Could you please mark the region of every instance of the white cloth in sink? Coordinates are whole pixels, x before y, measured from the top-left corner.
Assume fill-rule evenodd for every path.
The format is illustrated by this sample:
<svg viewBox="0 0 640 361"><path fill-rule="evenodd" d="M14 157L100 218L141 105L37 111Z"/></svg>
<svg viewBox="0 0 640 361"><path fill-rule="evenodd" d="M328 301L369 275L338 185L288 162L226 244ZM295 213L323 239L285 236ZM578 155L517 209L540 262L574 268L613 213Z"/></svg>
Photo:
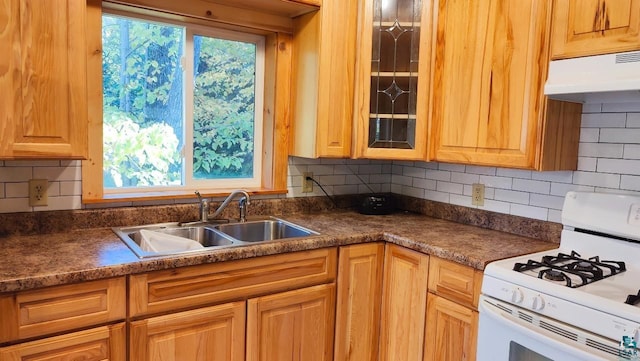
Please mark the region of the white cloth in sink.
<svg viewBox="0 0 640 361"><path fill-rule="evenodd" d="M204 248L202 244L193 240L186 238L167 234L148 230L140 230L141 240L140 246L142 250L149 252L175 252L193 250Z"/></svg>

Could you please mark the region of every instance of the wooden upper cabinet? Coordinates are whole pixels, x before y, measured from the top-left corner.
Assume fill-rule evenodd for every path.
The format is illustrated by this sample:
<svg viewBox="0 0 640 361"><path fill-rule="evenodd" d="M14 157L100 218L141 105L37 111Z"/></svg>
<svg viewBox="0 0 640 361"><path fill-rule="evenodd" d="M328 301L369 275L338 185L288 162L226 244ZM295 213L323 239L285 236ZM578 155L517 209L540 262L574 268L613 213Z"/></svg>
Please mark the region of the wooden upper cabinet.
<svg viewBox="0 0 640 361"><path fill-rule="evenodd" d="M371 0L362 0L360 6L358 57L356 67L355 136L354 157L360 158L425 160L427 145L427 132L432 45L433 41L433 2L429 0L392 0L384 2Z"/></svg>
<svg viewBox="0 0 640 361"><path fill-rule="evenodd" d="M553 26L551 46L552 59L558 59L636 50L640 50L640 0L555 0L553 11Z"/></svg>
<svg viewBox="0 0 640 361"><path fill-rule="evenodd" d="M354 73L356 54L357 1L332 0L324 2L318 11L294 18L293 53L292 128L291 155L313 158L324 157L345 158L351 156L352 134L352 123L354 91Z"/></svg>
<svg viewBox="0 0 640 361"><path fill-rule="evenodd" d="M24 158L83 159L87 154L87 101L86 72L87 47L86 42L86 0L50 1L18 0L0 0L0 51L3 55L0 59L0 86L5 94L0 101L2 105L0 125L0 159Z"/></svg>
<svg viewBox="0 0 640 361"><path fill-rule="evenodd" d="M495 0L440 0L439 4L433 100L430 157L436 161L543 170L575 169L577 165L577 151L580 122L581 105L547 101L543 91L549 61L548 46L551 15L551 0L529 0L517 1Z"/></svg>

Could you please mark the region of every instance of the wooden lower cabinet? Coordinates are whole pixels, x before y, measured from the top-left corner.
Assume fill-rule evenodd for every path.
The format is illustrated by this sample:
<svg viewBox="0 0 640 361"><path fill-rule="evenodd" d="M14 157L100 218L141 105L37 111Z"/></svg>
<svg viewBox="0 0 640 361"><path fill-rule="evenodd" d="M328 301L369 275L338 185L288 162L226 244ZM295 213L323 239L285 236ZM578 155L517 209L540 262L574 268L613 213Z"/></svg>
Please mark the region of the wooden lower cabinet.
<svg viewBox="0 0 640 361"><path fill-rule="evenodd" d="M474 361L476 357L476 348L478 317L478 312L436 295L429 293L428 297L425 333L426 334L424 346L424 361Z"/></svg>
<svg viewBox="0 0 640 361"><path fill-rule="evenodd" d="M380 354L379 361L421 361L423 356L424 328L427 292L427 280L429 260L429 256L424 254L393 245L387 244L385 252L385 259L383 289L383 297L381 317Z"/></svg>
<svg viewBox="0 0 640 361"><path fill-rule="evenodd" d="M0 348L0 361L58 361L81 360L120 361L126 361L126 339L125 323L120 323L113 325L105 326L24 343L6 347Z"/></svg>
<svg viewBox="0 0 640 361"><path fill-rule="evenodd" d="M382 284L384 253L384 243L372 243L341 247L339 253L337 287L335 343L334 361L378 361L378 349Z"/></svg>
<svg viewBox="0 0 640 361"><path fill-rule="evenodd" d="M244 361L245 313L245 301L240 301L145 319L131 322L129 344L131 361Z"/></svg>
<svg viewBox="0 0 640 361"><path fill-rule="evenodd" d="M335 284L326 284L297 290L250 299L247 306L247 346L246 361L332 361L335 306Z"/></svg>

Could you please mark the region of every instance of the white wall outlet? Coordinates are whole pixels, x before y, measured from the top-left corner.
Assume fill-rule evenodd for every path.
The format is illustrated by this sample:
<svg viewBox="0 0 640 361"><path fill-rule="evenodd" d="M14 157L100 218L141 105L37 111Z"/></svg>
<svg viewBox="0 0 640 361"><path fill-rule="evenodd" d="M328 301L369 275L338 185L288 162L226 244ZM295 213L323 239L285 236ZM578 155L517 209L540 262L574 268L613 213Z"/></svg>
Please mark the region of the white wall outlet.
<svg viewBox="0 0 640 361"><path fill-rule="evenodd" d="M313 173L311 172L303 172L303 180L302 193L308 193L313 192L313 181L310 179L306 179L309 178L313 178Z"/></svg>
<svg viewBox="0 0 640 361"><path fill-rule="evenodd" d="M47 195L48 187L48 179L30 179L29 182L29 206L48 206L48 193Z"/></svg>
<svg viewBox="0 0 640 361"><path fill-rule="evenodd" d="M481 206L485 205L484 204L484 200L485 188L484 184L479 184L475 183L477 184L472 184L472 205Z"/></svg>

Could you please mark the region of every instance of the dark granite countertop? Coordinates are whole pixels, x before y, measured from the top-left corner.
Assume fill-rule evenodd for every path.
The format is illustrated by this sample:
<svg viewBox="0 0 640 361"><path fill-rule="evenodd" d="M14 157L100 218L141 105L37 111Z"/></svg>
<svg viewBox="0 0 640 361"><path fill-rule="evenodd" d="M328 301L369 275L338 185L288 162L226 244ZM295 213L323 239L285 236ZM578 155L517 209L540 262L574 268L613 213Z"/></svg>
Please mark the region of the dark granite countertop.
<svg viewBox="0 0 640 361"><path fill-rule="evenodd" d="M83 229L60 233L23 236L7 236L0 238L0 292L10 292L105 278L143 272L290 252L382 240L482 270L488 262L518 255L556 248L557 244L516 235L410 213L402 213L380 216L369 216L350 211L340 211L311 214L298 214L280 217L321 233L321 235L307 238L272 242L242 247L212 250L185 255L144 259L140 259L108 228Z"/></svg>

